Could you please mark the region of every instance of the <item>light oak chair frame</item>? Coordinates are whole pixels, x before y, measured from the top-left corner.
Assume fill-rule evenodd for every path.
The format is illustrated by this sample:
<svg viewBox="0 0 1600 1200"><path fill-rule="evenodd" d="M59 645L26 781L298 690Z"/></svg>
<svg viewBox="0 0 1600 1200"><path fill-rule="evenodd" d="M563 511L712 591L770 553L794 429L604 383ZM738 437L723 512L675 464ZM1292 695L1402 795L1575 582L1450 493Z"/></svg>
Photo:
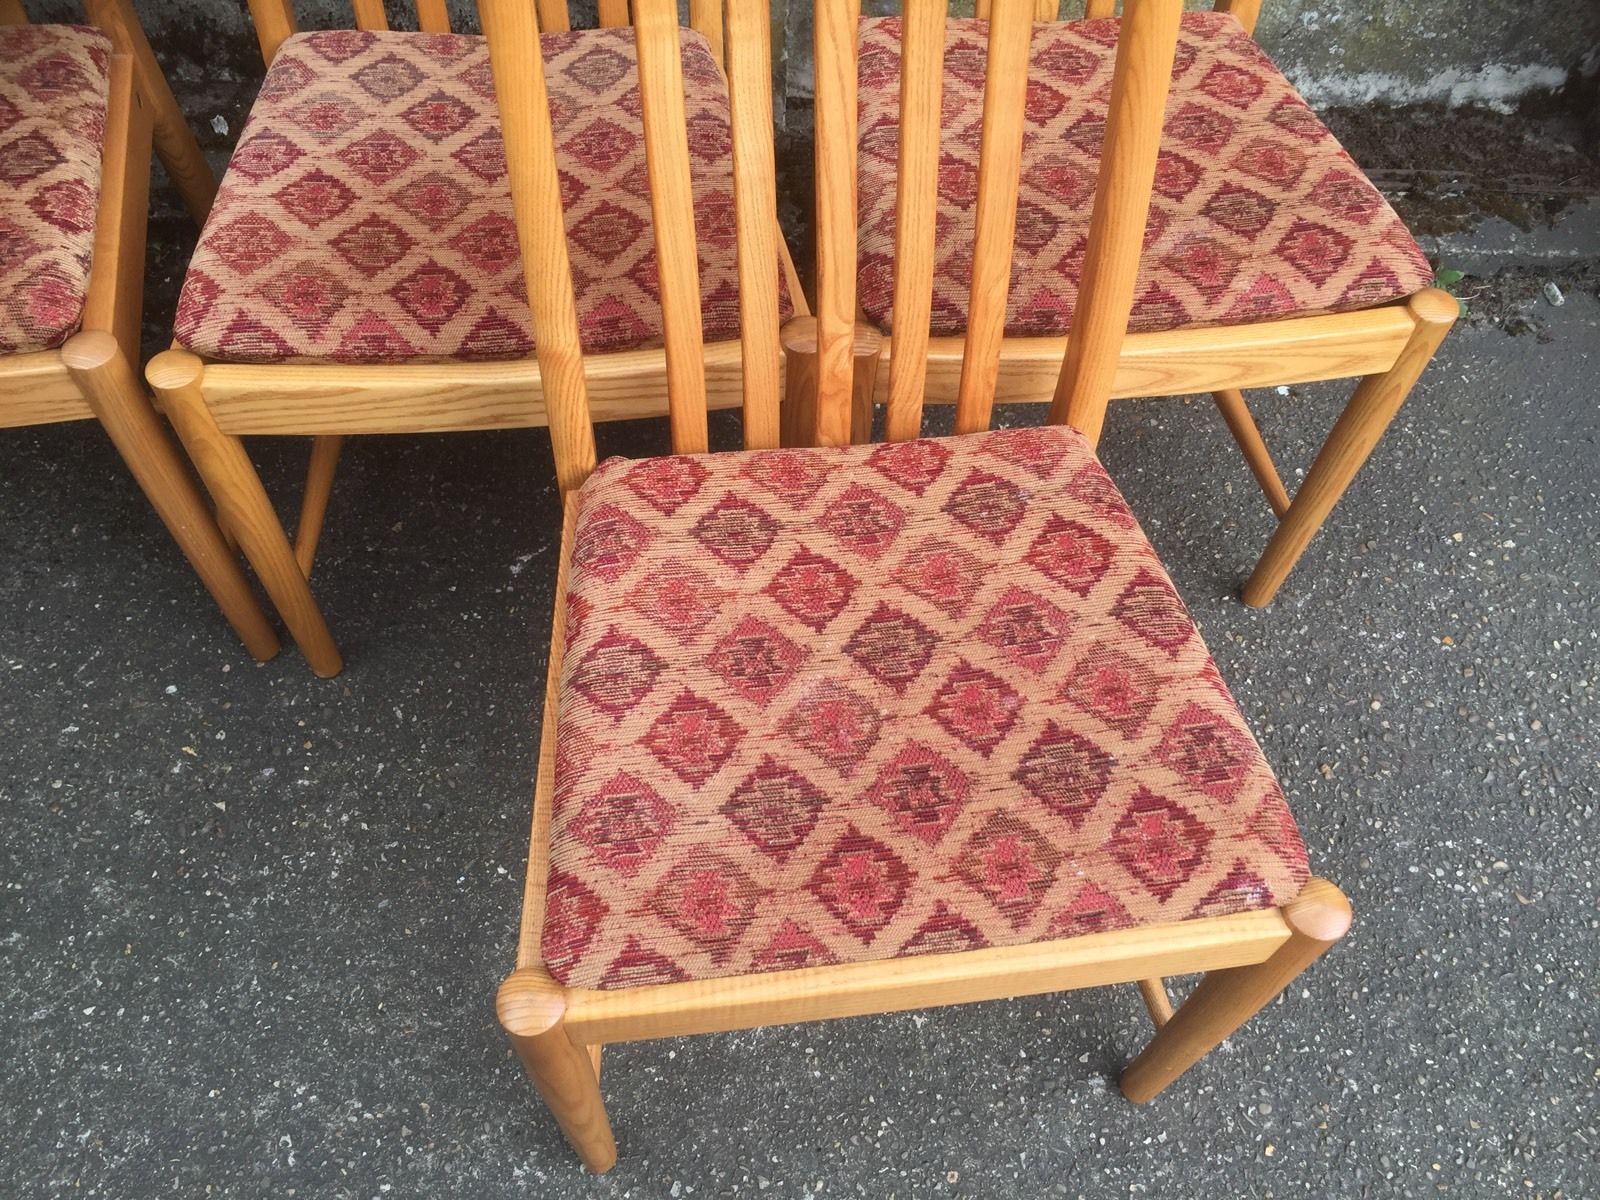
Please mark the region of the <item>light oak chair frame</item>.
<svg viewBox="0 0 1600 1200"><path fill-rule="evenodd" d="M146 372L215 500L224 527L234 535L314 673L327 678L342 670L342 658L308 583L344 437L354 434L413 434L538 427L548 424L541 369L535 360L385 365L238 364L208 361L177 346L154 359ZM584 362L595 420L623 420L665 414L670 366L665 349L657 348L592 355ZM241 441L251 435L311 435L314 443L292 546ZM737 341L706 346L708 404L719 409L741 404L741 358ZM270 66L284 40L297 31L292 0L248 0L264 61ZM721 0L690 0L690 25L705 36L720 60L723 42ZM446 0L416 0L417 23L423 32L450 32ZM530 0L545 33L571 28L566 0ZM388 29L382 0L351 0L358 29ZM628 25L628 0L599 0L601 27ZM793 306L804 312L805 300L781 237L773 254L781 254Z"/></svg>
<svg viewBox="0 0 1600 1200"><path fill-rule="evenodd" d="M1251 324L1126 335L1109 382L1111 399L1210 393L1279 522L1241 594L1250 606L1268 605L1381 437L1459 314L1456 300L1432 287L1397 302L1362 311ZM1003 324L977 328L973 318L964 337L930 337L927 328L933 275L936 193L928 183L938 172L937 130L915 137L903 126L897 176L897 246L894 300L896 336L882 335L877 355L868 349L875 331L863 317L854 421L858 441L872 422L872 403L885 405L888 440L913 437L922 402L955 403L978 392L998 403L1051 402L1053 421L1066 413L1057 373L1070 338L1003 336ZM1294 496L1289 497L1242 390L1353 377L1361 379ZM901 112L939 108L943 79L944 11L926 13L922 54L904 54L900 86ZM1215 10L1229 12L1253 34L1262 0L1214 0ZM980 376L968 372L967 359L998 339L999 359ZM1116 0L1086 0L1085 19L1112 17ZM957 420L957 432L986 427L989 413L975 409ZM847 89L855 96L855 80L825 80L819 75L816 90L820 113L824 89ZM1037 0L1033 15L1038 22L1057 19L1060 0ZM840 231L819 223L818 255L835 253L824 241ZM1102 420L1086 418L1081 431L1097 443ZM977 16L989 17L989 0L977 0ZM1025 76L1029 65L1025 54L1013 66Z"/></svg>
<svg viewBox="0 0 1600 1200"><path fill-rule="evenodd" d="M190 213L202 222L215 192L214 179L126 0L87 0L87 17L113 41L99 203L96 217L91 271L80 329L59 348L0 357L0 428L98 419L160 517L249 652L261 661L272 657L280 646L233 549L228 546L165 423L156 411L138 373L152 142ZM0 0L0 25L25 24L29 19L19 0Z"/></svg>
<svg viewBox="0 0 1600 1200"><path fill-rule="evenodd" d="M1147 1101L1275 996L1348 929L1350 907L1334 885L1314 879L1293 902L1279 908L1020 946L613 990L565 989L542 965L540 954L554 786L560 673L567 618L565 600L577 504L567 500L517 964L498 992L497 1013L529 1075L586 1166L604 1172L617 1153L598 1085L602 1044L900 1010L1127 982L1139 982L1157 1028L1154 1039L1122 1075L1122 1090L1135 1101ZM560 487L568 498L596 466L593 427L576 317L536 26L526 0L482 0ZM1135 0L1121 44L1091 245L1087 311L1060 371L1069 422L1094 424L1104 410L1131 301L1137 250L1148 206L1165 88L1173 57L1181 0ZM855 315L855 47L859 0L822 0L817 9L817 70L836 86L820 87L817 117L818 220L836 227L825 245L845 250L819 261L817 317L784 330L792 370L806 371L817 388L809 433L822 445L848 442L854 405ZM672 447L679 454L706 450L707 367L701 355L680 63L672 0L635 0L634 8L669 361ZM727 0L727 51L735 110L734 146L738 219L752 235L740 242L741 270L771 271L772 131L766 116L769 56L766 0ZM1033 0L995 0L980 188L987 217L975 280L1007 279L1006 211L1015 211L1023 92L1010 84L1023 77ZM759 306L743 317L745 445L765 449L777 444L780 348L775 311ZM1172 1010L1162 976L1205 972L1181 1008ZM980 381L993 372L999 341L992 337L966 360ZM959 409L969 429L988 404L979 382ZM942 0L923 0L910 6L925 32ZM974 294L986 323L996 319L993 299ZM767 292L747 285L743 296L761 299Z"/></svg>

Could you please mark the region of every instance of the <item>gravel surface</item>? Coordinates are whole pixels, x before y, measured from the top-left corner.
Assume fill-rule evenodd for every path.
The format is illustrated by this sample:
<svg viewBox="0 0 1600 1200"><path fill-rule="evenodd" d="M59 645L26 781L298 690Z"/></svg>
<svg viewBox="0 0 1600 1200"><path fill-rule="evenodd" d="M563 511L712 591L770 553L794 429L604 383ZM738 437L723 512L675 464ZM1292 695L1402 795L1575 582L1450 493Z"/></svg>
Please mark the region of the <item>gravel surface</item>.
<svg viewBox="0 0 1600 1200"><path fill-rule="evenodd" d="M1209 403L1166 399L1114 406L1103 455L1171 570L1287 790L1317 869L1348 890L1358 917L1348 941L1150 1108L1125 1103L1114 1077L1149 1032L1133 987L609 1049L604 1082L623 1157L604 1180L584 1176L526 1083L495 1025L491 999L513 951L557 531L547 438L536 433L369 439L348 449L315 582L349 663L339 680L316 681L293 650L257 667L233 641L94 426L8 431L0 489L0 1194L7 1197L992 1196L1590 1196L1600 1194L1595 1010L1600 999L1597 798L1600 787L1600 558L1594 547L1600 488L1600 310L1591 275L1572 274L1559 309L1523 292L1539 336L1513 336L1501 312L1460 327L1275 606L1251 612L1234 597L1271 519ZM1285 469L1309 462L1344 393L1318 385L1257 396L1259 418ZM303 445L256 445L274 493L293 502ZM606 429L606 449L640 454L660 444L653 424ZM168 237L155 261L182 264Z"/></svg>

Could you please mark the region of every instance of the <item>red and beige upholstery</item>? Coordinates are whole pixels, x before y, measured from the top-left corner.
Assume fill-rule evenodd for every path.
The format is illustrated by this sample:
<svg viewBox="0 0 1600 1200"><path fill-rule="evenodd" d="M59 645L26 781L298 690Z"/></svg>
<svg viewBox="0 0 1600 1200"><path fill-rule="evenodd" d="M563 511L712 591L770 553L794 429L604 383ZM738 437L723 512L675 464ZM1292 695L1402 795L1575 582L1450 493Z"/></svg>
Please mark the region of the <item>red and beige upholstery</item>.
<svg viewBox="0 0 1600 1200"><path fill-rule="evenodd" d="M1066 426L877 445L606 461L576 494L542 962L567 987L609 989L1019 944L1283 905L1307 882L1306 854L1281 790L1161 564L1084 437Z"/></svg>
<svg viewBox="0 0 1600 1200"><path fill-rule="evenodd" d="M248 119L188 272L176 318L177 342L205 358L228 362L399 363L527 358L533 347L487 51L481 37L336 29L295 35L281 46ZM583 347L591 353L661 345L661 319L633 35L627 27L546 34L542 39L563 173L564 201ZM704 37L685 30L683 50L706 341L736 340L739 321L728 96L716 61Z"/></svg>
<svg viewBox="0 0 1600 1200"><path fill-rule="evenodd" d="M76 26L0 25L0 354L18 354L58 348L79 329L88 290L105 139L111 42L100 30Z"/></svg>
<svg viewBox="0 0 1600 1200"><path fill-rule="evenodd" d="M1183 18L1130 332L1238 324L1370 308L1417 293L1430 283L1432 270L1401 220L1265 54L1229 13L1193 12ZM1120 20L1040 23L1033 32L1012 277L1005 329L1009 336L1065 335L1071 324L1087 240ZM932 335L959 336L966 326L985 74L986 22L952 19L947 26ZM860 47L860 304L871 321L892 333L901 20L895 17L863 20Z"/></svg>

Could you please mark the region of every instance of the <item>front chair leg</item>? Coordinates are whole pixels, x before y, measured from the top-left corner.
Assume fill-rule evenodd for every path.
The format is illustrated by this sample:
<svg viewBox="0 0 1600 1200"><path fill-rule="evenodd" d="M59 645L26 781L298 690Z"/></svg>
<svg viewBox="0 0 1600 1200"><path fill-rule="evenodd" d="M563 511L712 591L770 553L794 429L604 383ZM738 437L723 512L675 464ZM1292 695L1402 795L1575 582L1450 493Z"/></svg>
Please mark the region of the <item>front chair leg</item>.
<svg viewBox="0 0 1600 1200"><path fill-rule="evenodd" d="M1460 312L1456 299L1440 289L1429 289L1412 296L1407 305L1416 326L1394 365L1385 374L1363 377L1333 429L1242 591L1245 603L1258 608L1268 604L1378 442Z"/></svg>
<svg viewBox="0 0 1600 1200"><path fill-rule="evenodd" d="M166 412L217 505L221 521L236 538L313 671L326 678L342 670L342 660L266 492L238 437L222 432L205 401L202 386L204 363L188 351L168 350L150 361L146 376L162 398Z"/></svg>
<svg viewBox="0 0 1600 1200"><path fill-rule="evenodd" d="M519 968L503 982L497 996L497 1015L524 1067L573 1148L590 1170L602 1174L616 1163L616 1146L598 1086L598 1052L573 1043L562 1024L566 1006L564 987L541 968Z"/></svg>
<svg viewBox="0 0 1600 1200"><path fill-rule="evenodd" d="M1120 1084L1125 1096L1137 1103L1148 1102L1278 995L1293 979L1344 936L1351 922L1351 906L1338 888L1324 880L1311 879L1297 898L1281 910L1292 934L1265 962L1209 972L1123 1073Z"/></svg>

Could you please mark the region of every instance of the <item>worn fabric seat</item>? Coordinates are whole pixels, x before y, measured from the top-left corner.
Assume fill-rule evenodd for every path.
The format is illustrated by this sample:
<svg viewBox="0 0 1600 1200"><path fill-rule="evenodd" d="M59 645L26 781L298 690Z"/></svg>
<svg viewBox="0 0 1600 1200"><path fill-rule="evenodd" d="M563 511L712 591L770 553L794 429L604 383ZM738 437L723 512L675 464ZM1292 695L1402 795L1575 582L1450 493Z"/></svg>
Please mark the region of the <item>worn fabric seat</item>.
<svg viewBox="0 0 1600 1200"><path fill-rule="evenodd" d="M109 83L111 41L98 30L76 26L0 25L0 355L57 348L78 330L87 294L100 189Z"/></svg>
<svg viewBox="0 0 1600 1200"><path fill-rule="evenodd" d="M341 30L292 35L267 73L190 266L174 323L178 343L206 358L223 361L384 363L521 358L532 353L532 339L486 43L475 36ZM545 35L542 42L564 184L564 202L583 347L589 353L659 346L661 321L633 33L620 27ZM708 342L738 338L738 299L728 100L722 76L703 36L682 31L705 332Z"/></svg>
<svg viewBox="0 0 1600 1200"><path fill-rule="evenodd" d="M1197 12L1184 15L1130 330L1141 332L1244 323L1369 308L1428 287L1432 273L1422 253L1396 214L1289 83L1230 14ZM1120 20L1040 23L1034 29L1007 333L1016 336L1062 335L1070 328L1085 251ZM985 74L986 23L951 19L947 35L932 334L960 336L966 325ZM860 304L874 323L892 332L895 192L899 115L900 19L863 20L860 47Z"/></svg>
<svg viewBox="0 0 1600 1200"><path fill-rule="evenodd" d="M1281 790L1160 563L1085 439L1067 427L1049 427L844 449L764 451L603 463L579 493L569 580L542 963L567 986L609 988L1007 945L1280 905L1296 897L1307 878L1306 854Z"/></svg>

